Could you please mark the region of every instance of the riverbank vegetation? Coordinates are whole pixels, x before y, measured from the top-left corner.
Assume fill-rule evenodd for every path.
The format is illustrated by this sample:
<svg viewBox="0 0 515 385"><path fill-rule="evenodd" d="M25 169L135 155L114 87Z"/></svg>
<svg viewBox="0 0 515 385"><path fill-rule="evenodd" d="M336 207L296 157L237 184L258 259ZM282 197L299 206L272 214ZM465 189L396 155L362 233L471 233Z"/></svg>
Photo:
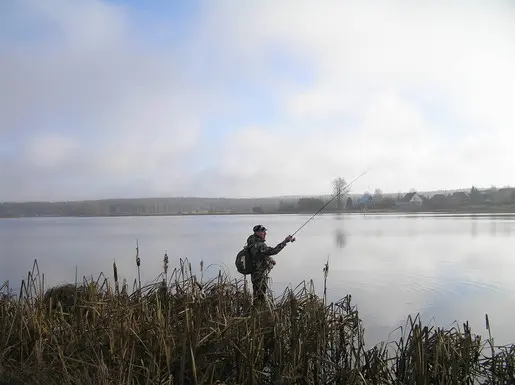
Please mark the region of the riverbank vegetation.
<svg viewBox="0 0 515 385"><path fill-rule="evenodd" d="M168 270L168 259L165 255L163 276L155 283L143 287L136 281L130 291L128 284L120 282L115 264L113 284L101 275L96 281L84 279L78 283L45 290L43 277L38 273L37 262L15 297L4 285L0 302L0 384L199 384L432 384L513 383L515 360L515 346L495 347L490 339L484 340L473 334L467 324L445 329L422 324L419 318L410 318L397 340L367 348L361 319L348 294L339 301L328 303L325 295L317 296L310 282L286 291L266 306L253 307L249 288L244 280L235 280L221 273L209 280L205 278L202 266L197 276L186 259L173 271Z"/></svg>

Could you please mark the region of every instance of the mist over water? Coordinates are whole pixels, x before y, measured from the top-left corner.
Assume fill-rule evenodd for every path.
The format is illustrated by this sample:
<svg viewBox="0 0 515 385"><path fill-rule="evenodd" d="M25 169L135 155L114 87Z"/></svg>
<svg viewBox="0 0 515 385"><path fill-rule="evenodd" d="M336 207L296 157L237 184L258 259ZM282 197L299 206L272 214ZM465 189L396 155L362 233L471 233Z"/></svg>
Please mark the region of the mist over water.
<svg viewBox="0 0 515 385"><path fill-rule="evenodd" d="M280 295L288 286L295 287L303 281L313 279L317 292L323 294L323 265L329 259L328 296L330 301L336 301L350 292L364 322L367 343L372 344L384 339L397 327L404 324L408 315L420 313L424 321L434 320L439 326L448 326L456 320L461 324L468 319L473 332L485 335L485 312L489 317L496 344L515 343L515 326L511 320L515 317L514 248L515 218L509 215L488 216L410 215L338 215L319 215L298 233L296 242L287 246L276 258L277 264L271 275L275 296ZM204 261L207 275L216 275L220 268L235 277L234 258L255 224L262 224L269 228L267 243L272 246L297 229L310 216L296 215L264 215L255 216L124 217L114 218L41 218L0 220L0 284L7 279L15 290L37 259L47 287L75 280L75 274L97 277L102 272L111 278L113 260L117 263L119 276L127 278L130 286L137 275L135 260L136 239L139 239L142 281L152 282L161 273L163 254L168 251L171 268L177 266L180 258L188 258L195 273L200 272L200 260Z"/></svg>

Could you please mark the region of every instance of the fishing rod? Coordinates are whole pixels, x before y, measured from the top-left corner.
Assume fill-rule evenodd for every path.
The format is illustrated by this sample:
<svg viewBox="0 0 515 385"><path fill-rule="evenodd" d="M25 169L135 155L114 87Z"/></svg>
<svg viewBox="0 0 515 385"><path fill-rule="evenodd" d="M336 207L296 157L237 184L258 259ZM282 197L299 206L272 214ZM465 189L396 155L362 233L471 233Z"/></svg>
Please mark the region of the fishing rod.
<svg viewBox="0 0 515 385"><path fill-rule="evenodd" d="M314 214L301 226L291 235L292 237L302 229L308 223L326 207L336 198L343 193L348 190L351 185L360 178L367 173L370 169L367 169L353 180L343 189L339 192L324 205Z"/></svg>

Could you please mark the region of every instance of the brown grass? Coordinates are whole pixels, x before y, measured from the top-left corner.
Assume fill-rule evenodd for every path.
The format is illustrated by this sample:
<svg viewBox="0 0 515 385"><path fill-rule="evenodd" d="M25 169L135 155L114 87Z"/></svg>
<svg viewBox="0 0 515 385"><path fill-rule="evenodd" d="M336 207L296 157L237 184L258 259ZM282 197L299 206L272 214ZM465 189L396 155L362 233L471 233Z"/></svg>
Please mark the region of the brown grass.
<svg viewBox="0 0 515 385"><path fill-rule="evenodd" d="M203 283L192 272L188 261L182 261L177 269L168 273L168 257L165 255L163 281L142 287L139 279L130 295L127 284L120 285L114 264L114 286L101 275L97 281L83 279L81 284L63 286L45 291L36 263L17 296L13 296L4 285L0 302L0 384L198 384L465 384L480 383L503 384L514 383L515 346L497 347L472 334L466 323L462 332L456 326L447 330L422 325L419 317L410 318L398 341L366 349L362 324L349 294L337 302L326 304L326 298L317 297L311 284L302 284L294 290L287 290L266 307L255 308L245 281L232 279L222 274Z"/></svg>

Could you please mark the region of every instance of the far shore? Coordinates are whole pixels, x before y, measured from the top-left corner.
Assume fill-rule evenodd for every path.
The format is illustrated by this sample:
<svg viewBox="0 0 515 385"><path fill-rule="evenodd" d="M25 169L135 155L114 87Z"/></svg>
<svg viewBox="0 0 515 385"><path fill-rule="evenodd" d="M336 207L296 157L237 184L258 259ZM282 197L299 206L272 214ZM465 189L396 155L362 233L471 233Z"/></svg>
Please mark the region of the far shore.
<svg viewBox="0 0 515 385"><path fill-rule="evenodd" d="M510 205L508 206L491 206L469 207L460 207L440 209L417 208L403 209L396 208L394 209L375 209L371 208L364 210L346 210L342 211L328 210L321 211L318 215L325 215L330 214L339 215L357 215L380 214L402 215L417 214L425 214L460 215L474 215L479 214L490 215L500 214L502 215L515 214L515 206ZM0 219L42 218L85 218L83 217L94 218L123 217L153 217L176 216L255 216L278 215L313 215L317 211L293 211L289 212L273 211L259 213L244 211L246 212L203 212L181 213L144 213L140 214L136 213L100 215L54 215L0 216Z"/></svg>

